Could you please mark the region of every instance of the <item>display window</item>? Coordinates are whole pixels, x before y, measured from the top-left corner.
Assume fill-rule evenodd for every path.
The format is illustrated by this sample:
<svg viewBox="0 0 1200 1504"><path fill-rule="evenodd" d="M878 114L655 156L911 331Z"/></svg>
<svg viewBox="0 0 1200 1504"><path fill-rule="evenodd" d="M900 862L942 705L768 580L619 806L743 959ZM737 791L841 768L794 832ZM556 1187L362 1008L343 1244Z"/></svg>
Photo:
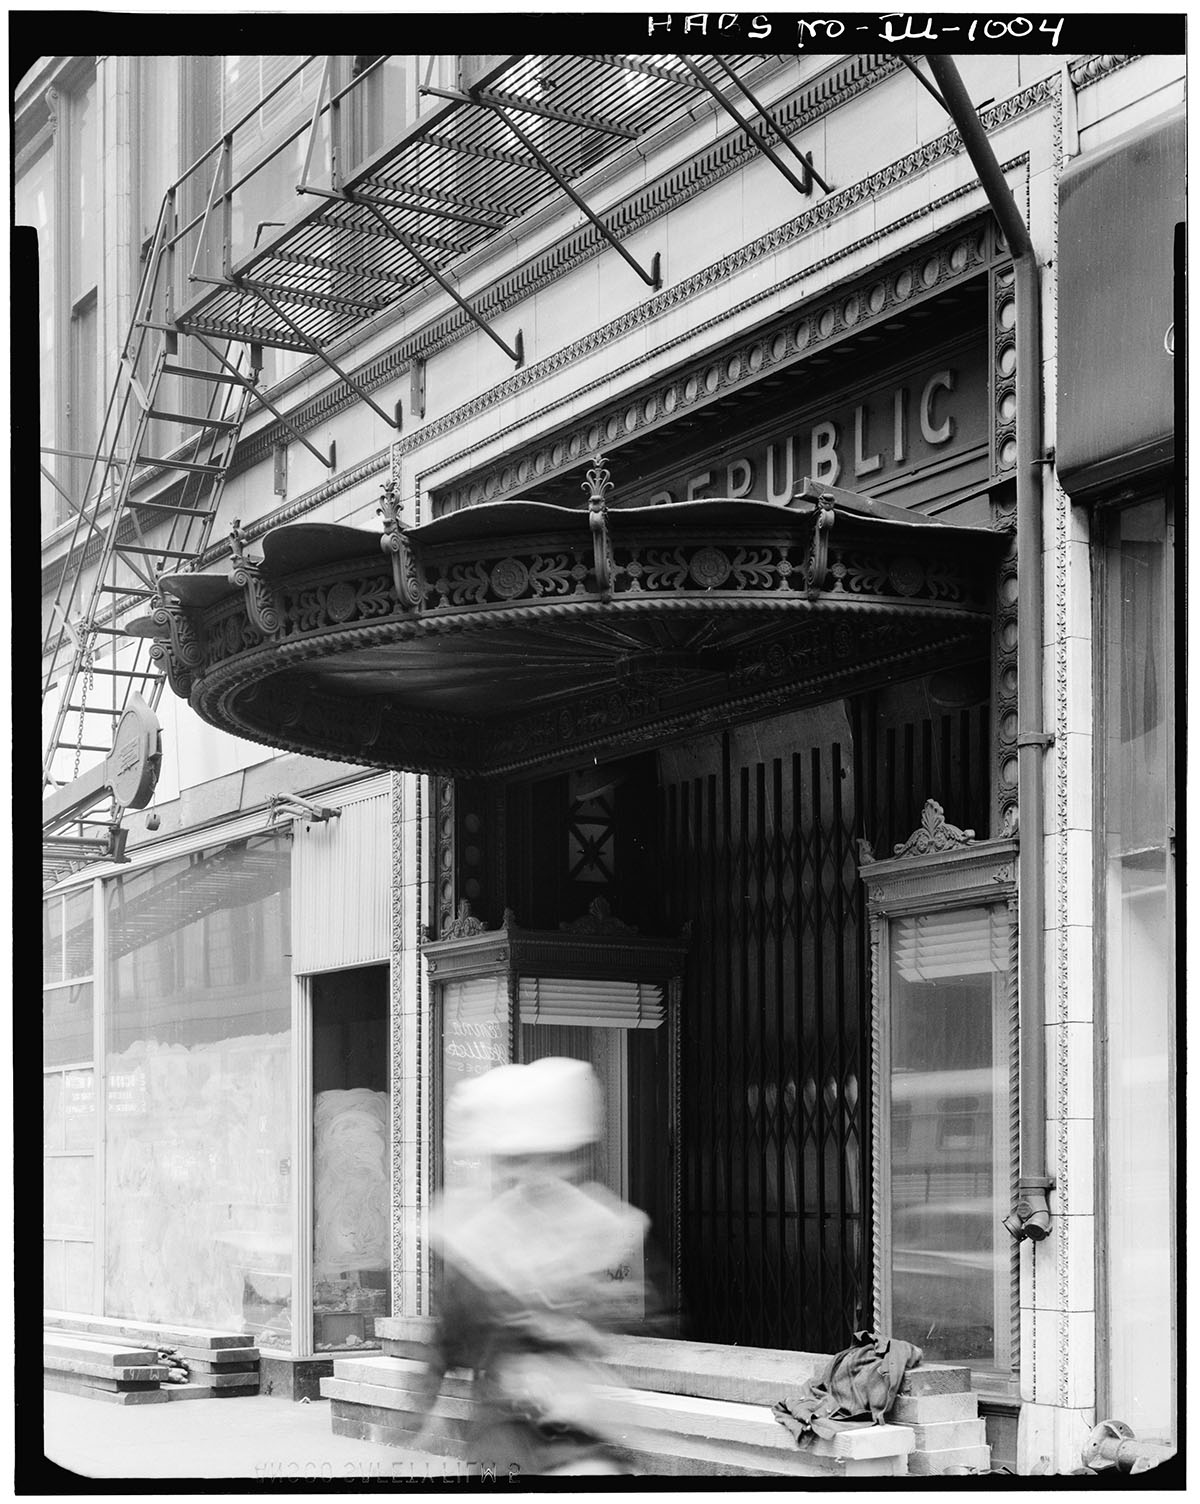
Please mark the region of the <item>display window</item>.
<svg viewBox="0 0 1200 1504"><path fill-rule="evenodd" d="M105 1167L105 1315L253 1333L259 1347L290 1347L293 1240L290 1221L291 1093L290 849L286 837L273 833L178 857L113 879L106 885L107 1006L104 1071Z"/></svg>
<svg viewBox="0 0 1200 1504"><path fill-rule="evenodd" d="M1174 955L1174 834L1173 513L1169 499L1158 495L1098 516L1099 548L1096 755L1098 863L1102 888L1097 915L1103 1024L1097 1043L1103 1122L1096 1135L1103 1149L1099 1285L1108 1318L1101 1323L1100 1387L1106 1394L1102 1413L1118 1416L1140 1437L1174 1438L1176 1406L1176 1242L1175 1183L1176 1091Z"/></svg>

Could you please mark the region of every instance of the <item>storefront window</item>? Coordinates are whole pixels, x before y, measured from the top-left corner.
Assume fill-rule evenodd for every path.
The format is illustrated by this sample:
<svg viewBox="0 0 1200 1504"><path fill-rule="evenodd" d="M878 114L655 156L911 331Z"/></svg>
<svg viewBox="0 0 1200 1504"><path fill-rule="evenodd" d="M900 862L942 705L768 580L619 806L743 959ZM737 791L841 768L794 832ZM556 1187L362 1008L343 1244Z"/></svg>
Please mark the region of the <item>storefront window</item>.
<svg viewBox="0 0 1200 1504"><path fill-rule="evenodd" d="M92 1312L95 1262L95 1088L93 1068L93 900L91 885L43 902L43 1172L44 1306L52 1310Z"/></svg>
<svg viewBox="0 0 1200 1504"><path fill-rule="evenodd" d="M372 965L313 976L313 1345L316 1352L378 1345L374 1321L390 1314L390 1218L388 1048L388 967Z"/></svg>
<svg viewBox="0 0 1200 1504"><path fill-rule="evenodd" d="M179 858L112 880L106 889L109 1004L105 1069L106 1189L105 1313L112 1316L253 1333L260 1346L289 1346L293 1247L290 1220L290 852L287 840L272 834Z"/></svg>
<svg viewBox="0 0 1200 1504"><path fill-rule="evenodd" d="M1173 796L1171 518L1162 498L1120 510L1102 521L1100 708L1097 742L1104 896L1102 913L1104 1042L1101 1047L1106 1167L1102 1273L1109 1317L1101 1326L1109 1343L1105 1413L1117 1416L1143 1437L1172 1435L1174 1428L1174 1181Z"/></svg>
<svg viewBox="0 0 1200 1504"><path fill-rule="evenodd" d="M442 1101L447 1101L462 1082L510 1061L508 979L502 974L487 976L457 979L443 987L441 1002L442 1061ZM480 1158L446 1150L442 1175L447 1190L478 1185L485 1169Z"/></svg>
<svg viewBox="0 0 1200 1504"><path fill-rule="evenodd" d="M1011 1242L1001 1225L998 1209L1007 1196L1011 1161L1008 1134L1010 1115L1007 983L1010 960L1010 921L1005 907L993 905L895 919L890 933L890 1224L891 1334L920 1346L928 1360L968 1362L975 1368L1007 1369L1011 1356Z"/></svg>

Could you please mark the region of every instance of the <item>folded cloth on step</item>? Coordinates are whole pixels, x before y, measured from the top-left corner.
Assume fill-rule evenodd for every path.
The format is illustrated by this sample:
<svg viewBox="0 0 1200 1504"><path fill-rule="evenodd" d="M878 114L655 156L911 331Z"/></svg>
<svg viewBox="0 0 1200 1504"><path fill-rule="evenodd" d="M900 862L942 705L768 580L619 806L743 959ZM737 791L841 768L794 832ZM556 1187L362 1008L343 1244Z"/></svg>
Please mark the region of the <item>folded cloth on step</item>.
<svg viewBox="0 0 1200 1504"><path fill-rule="evenodd" d="M798 1442L810 1435L830 1438L848 1423L882 1423L894 1403L906 1371L921 1361L921 1349L898 1339L882 1339L867 1331L854 1333L851 1347L835 1355L820 1378L810 1381L771 1408L775 1419L789 1430Z"/></svg>

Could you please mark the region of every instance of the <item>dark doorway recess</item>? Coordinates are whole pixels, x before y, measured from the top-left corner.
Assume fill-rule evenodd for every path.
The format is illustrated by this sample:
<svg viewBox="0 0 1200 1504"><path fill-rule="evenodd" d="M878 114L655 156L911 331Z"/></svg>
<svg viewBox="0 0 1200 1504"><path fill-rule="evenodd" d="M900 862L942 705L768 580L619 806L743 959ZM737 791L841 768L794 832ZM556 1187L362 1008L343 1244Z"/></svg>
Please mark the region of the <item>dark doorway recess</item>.
<svg viewBox="0 0 1200 1504"><path fill-rule="evenodd" d="M881 857L914 831L927 798L937 798L952 822L988 835L991 770L988 666L967 664L673 743L631 758L507 790L508 888L539 924L556 925L583 911L589 893L604 895L615 913L647 935L690 937L679 1028L681 1247L684 1335L696 1340L813 1351L839 1351L873 1316L869 961L858 842L866 839Z"/></svg>

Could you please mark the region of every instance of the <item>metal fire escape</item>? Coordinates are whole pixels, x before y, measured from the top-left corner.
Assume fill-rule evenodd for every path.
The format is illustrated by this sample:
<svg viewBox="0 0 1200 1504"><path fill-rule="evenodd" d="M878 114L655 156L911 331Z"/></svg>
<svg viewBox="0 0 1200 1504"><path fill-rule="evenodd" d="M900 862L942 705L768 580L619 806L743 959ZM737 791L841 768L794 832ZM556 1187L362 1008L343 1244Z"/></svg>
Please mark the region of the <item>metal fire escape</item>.
<svg viewBox="0 0 1200 1504"><path fill-rule="evenodd" d="M160 576L194 570L205 557L244 421L260 405L329 469L336 456L319 451L258 386L264 346L316 357L394 430L401 426L400 404L387 411L332 352L361 325L409 296L436 286L518 366L525 356L522 331L500 332L503 310L463 295L456 273L464 259L550 200L567 198L650 289L660 286L659 255L641 265L621 239L619 213L594 209L582 193L592 169L651 134L680 112L714 100L800 194L828 186L750 87L784 65L772 55L680 56L551 56L307 58L225 133L165 194L86 485L70 504L73 526L43 638L43 701L58 691L44 755L44 855L68 866L122 852L121 809L105 769L121 718L133 703L158 704L163 680L152 638L132 635L122 625L161 606ZM247 167L240 134L301 71L322 61L324 70L311 115ZM264 175L299 160L300 213L270 221ZM412 361L414 405L421 416L422 358Z"/></svg>

